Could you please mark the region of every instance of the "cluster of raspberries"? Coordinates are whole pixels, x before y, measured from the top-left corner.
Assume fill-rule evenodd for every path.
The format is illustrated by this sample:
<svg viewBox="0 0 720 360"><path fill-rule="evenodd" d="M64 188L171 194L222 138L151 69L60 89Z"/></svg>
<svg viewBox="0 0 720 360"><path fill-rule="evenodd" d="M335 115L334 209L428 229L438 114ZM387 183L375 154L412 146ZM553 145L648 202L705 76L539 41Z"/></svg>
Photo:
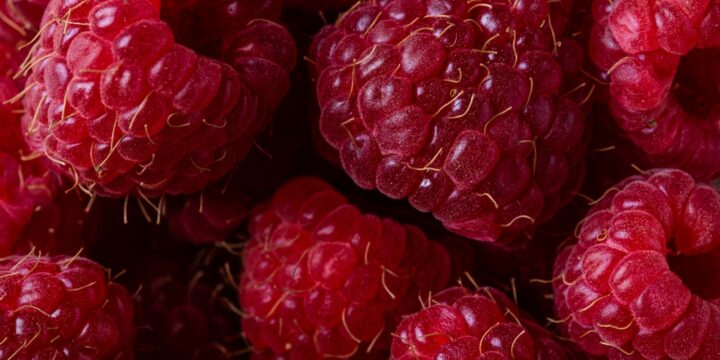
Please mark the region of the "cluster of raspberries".
<svg viewBox="0 0 720 360"><path fill-rule="evenodd" d="M0 0L0 360L225 360L239 358L255 360L602 360L720 360L720 192L713 183L720 171L720 0Z"/></svg>

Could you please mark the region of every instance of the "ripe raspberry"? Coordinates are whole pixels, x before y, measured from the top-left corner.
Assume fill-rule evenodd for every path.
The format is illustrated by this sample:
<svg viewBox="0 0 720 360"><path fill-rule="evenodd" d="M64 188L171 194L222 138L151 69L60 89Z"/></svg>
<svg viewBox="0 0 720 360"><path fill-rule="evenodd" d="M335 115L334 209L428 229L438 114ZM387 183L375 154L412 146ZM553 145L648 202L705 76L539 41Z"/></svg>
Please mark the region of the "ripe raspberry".
<svg viewBox="0 0 720 360"><path fill-rule="evenodd" d="M39 28L40 23L43 13L50 0L7 0L0 2L0 41L10 45L14 46L24 40L28 40L33 37Z"/></svg>
<svg viewBox="0 0 720 360"><path fill-rule="evenodd" d="M130 270L139 272L141 289L138 296L138 325L146 330L138 330L137 353L138 359L168 359L183 360L187 359L220 360L231 358L230 353L241 350L233 347L242 346L238 338L240 334L238 315L229 310L224 295L232 296L234 291L226 284L218 269L222 269L222 263L215 269L193 266L194 254L180 253L176 252L162 255L154 254L141 266Z"/></svg>
<svg viewBox="0 0 720 360"><path fill-rule="evenodd" d="M720 195L711 187L698 184L686 173L678 170L654 170L627 179L607 191L606 195L591 209L576 237L577 244L566 248L556 260L554 285L556 311L562 330L589 354L616 359L716 359L720 349L720 290L717 286L720 275Z"/></svg>
<svg viewBox="0 0 720 360"><path fill-rule="evenodd" d="M245 269L241 277L239 294L241 307L247 315L243 320L243 330L258 358L279 359L319 359L325 357L352 358L367 358L372 355L382 356L389 349L390 333L403 315L417 310L417 296L446 287L450 273L450 260L444 248L428 239L420 229L371 215L362 215L359 210L323 181L313 178L297 178L280 188L270 202L256 208L249 224L251 238L243 255Z"/></svg>
<svg viewBox="0 0 720 360"><path fill-rule="evenodd" d="M550 360L567 359L566 350L552 339L551 334L522 314L507 296L494 288L484 287L472 291L462 287L452 287L432 296L424 309L404 318L394 333L391 360L428 359L459 360L473 359L492 360L526 359L531 360L541 359Z"/></svg>
<svg viewBox="0 0 720 360"><path fill-rule="evenodd" d="M39 257L31 254L26 256L11 256L0 260L0 318L0 359L54 359L58 360L81 359L132 359L134 330L133 319L133 303L130 294L120 285L107 281L105 269L90 260L76 257Z"/></svg>
<svg viewBox="0 0 720 360"><path fill-rule="evenodd" d="M720 78L714 70L720 60L720 39L717 27L720 22L720 2L707 0L685 2L679 1L595 0L593 8L595 23L591 35L589 49L592 60L602 72L601 76L609 82L610 103L617 122L636 144L649 154L657 166L678 167L700 178L711 179L720 173L720 131L717 126L720 97L717 86L720 82Z"/></svg>
<svg viewBox="0 0 720 360"><path fill-rule="evenodd" d="M294 66L295 52L293 40L283 27L269 20L247 19L251 9L238 13L233 1L221 0L202 2L197 12L216 19L215 24L235 24L223 32L211 29L194 28L195 34L204 33L214 46L211 59L177 43L170 27L160 19L159 10L146 0L97 0L89 1L53 0L45 13L42 31L31 60L22 65L21 72L31 72L24 101L26 113L23 119L27 142L32 149L45 154L67 175L89 190L107 196L123 196L130 193L151 197L172 194L195 192L228 172L249 150L253 138L270 120L269 114L286 92L288 71ZM266 2L252 2L253 7L262 6Z"/></svg>
<svg viewBox="0 0 720 360"><path fill-rule="evenodd" d="M516 235L549 218L569 197L581 178L584 120L580 107L590 88L578 87L575 79L583 60L580 45L564 35L571 1L520 1L513 4L464 1L396 1L374 0L361 3L317 34L313 49L318 74L317 95L321 111L319 126L325 140L338 151L344 168L358 185L367 189L376 188L391 198L407 198L414 207L424 212L430 212L449 229L463 236L510 246Z"/></svg>

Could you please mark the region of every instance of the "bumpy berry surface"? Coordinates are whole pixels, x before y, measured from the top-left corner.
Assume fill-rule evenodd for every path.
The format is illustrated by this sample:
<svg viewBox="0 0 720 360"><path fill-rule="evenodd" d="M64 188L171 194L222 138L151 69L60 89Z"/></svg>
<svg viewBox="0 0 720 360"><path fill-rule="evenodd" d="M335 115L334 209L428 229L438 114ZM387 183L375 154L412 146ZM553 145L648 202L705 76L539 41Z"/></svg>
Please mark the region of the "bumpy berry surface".
<svg viewBox="0 0 720 360"><path fill-rule="evenodd" d="M20 70L31 73L27 83L28 91L24 101L26 113L23 119L27 142L33 150L44 154L67 175L82 186L102 195L121 196L132 193L148 196L194 192L225 174L247 153L253 138L270 120L269 114L286 92L288 71L295 65L295 51L292 39L283 27L269 20L260 20L244 17L267 2L254 2L250 8L239 8L230 1L210 1L197 4L196 12L215 20L214 25L229 24L222 33L215 28L193 28L194 34L205 33L213 46L199 50L213 57L201 55L177 42L170 26L160 18L159 10L146 0L93 0L89 1L53 0L45 13L41 32L31 57ZM178 31L181 40L189 30L182 27ZM184 12L170 12L184 19Z"/></svg>
<svg viewBox="0 0 720 360"><path fill-rule="evenodd" d="M29 255L6 257L0 261L0 314L0 359L54 359L59 360L82 359L133 359L133 340L134 336L133 313L133 301L129 293L122 287L107 280L105 269L90 260L77 257L42 257Z"/></svg>
<svg viewBox="0 0 720 360"><path fill-rule="evenodd" d="M225 296L232 296L234 291L231 286L226 284L221 272L222 262L214 269L198 260L199 266L191 264L195 257L184 254L169 253L149 256L147 263L130 270L137 271L142 288L138 296L137 324L144 329L138 330L137 351L137 359L220 360L232 358L230 353L242 350L243 342L239 341L240 333L238 315L229 310Z"/></svg>
<svg viewBox="0 0 720 360"><path fill-rule="evenodd" d="M595 22L591 35L589 50L593 61L602 72L602 76L609 84L613 113L619 124L642 149L650 155L658 166L679 167L697 177L711 178L720 173L720 132L717 125L720 120L720 93L717 86L720 82L716 69L720 61L720 38L718 30L720 23L720 1L710 0L684 2L680 1L594 0L593 15Z"/></svg>
<svg viewBox="0 0 720 360"><path fill-rule="evenodd" d="M392 343L392 360L440 359L447 360L465 360L469 359L492 360L535 360L566 359L565 349L558 344L549 333L531 319L525 317L505 294L493 288L483 287L474 291L461 287L452 287L432 296L424 309L404 318L395 331L395 336Z"/></svg>
<svg viewBox="0 0 720 360"><path fill-rule="evenodd" d="M249 226L251 237L243 255L244 271L241 277L239 296L243 312L247 314L243 321L243 330L257 358L284 359L319 359L324 357L361 358L384 354L389 348L391 332L402 316L417 310L417 296L445 288L450 276L450 260L444 248L430 240L417 228L367 214L363 215L327 184L316 178L296 178L280 188L270 202L256 208Z"/></svg>
<svg viewBox="0 0 720 360"><path fill-rule="evenodd" d="M321 111L319 126L326 141L338 151L344 170L363 188L376 188L391 198L407 198L418 211L430 212L449 229L464 236L509 246L519 233L547 219L565 201L581 179L582 137L584 122L581 106L590 90L590 86L579 86L574 79L583 61L580 46L564 35L572 2L536 0L511 3L457 0L449 1L398 1L374 0L360 3L318 34L312 49L318 72L317 95Z"/></svg>
<svg viewBox="0 0 720 360"><path fill-rule="evenodd" d="M720 195L711 187L698 184L686 173L678 170L653 170L642 175L629 178L610 189L584 220L577 235L577 244L566 248L556 260L554 281L556 314L562 330L589 354L616 359L716 359L720 351L720 289L717 285L720 277Z"/></svg>

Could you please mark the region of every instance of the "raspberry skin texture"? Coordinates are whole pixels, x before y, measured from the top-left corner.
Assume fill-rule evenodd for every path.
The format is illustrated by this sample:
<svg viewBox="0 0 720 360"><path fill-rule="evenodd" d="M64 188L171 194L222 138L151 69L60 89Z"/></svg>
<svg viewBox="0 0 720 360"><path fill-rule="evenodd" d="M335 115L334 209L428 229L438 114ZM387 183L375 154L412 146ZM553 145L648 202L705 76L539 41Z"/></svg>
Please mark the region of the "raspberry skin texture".
<svg viewBox="0 0 720 360"><path fill-rule="evenodd" d="M451 272L449 253L440 245L431 241L418 228L362 213L326 183L316 178L295 178L280 188L271 201L255 208L249 224L250 238L243 255L244 269L240 280L239 299L244 313L243 330L256 354L255 359L320 359L329 357L346 358L387 358L392 330L404 315L418 310L417 297L432 291L438 291L447 286Z"/></svg>
<svg viewBox="0 0 720 360"><path fill-rule="evenodd" d="M0 259L0 288L4 295L0 301L0 335L4 340L0 345L0 359L133 359L134 326L133 321L134 306L132 298L125 288L106 279L106 270L95 262L81 257L40 257L31 254L24 256L13 256Z"/></svg>
<svg viewBox="0 0 720 360"><path fill-rule="evenodd" d="M553 284L556 316L562 332L588 354L613 359L715 359L720 349L720 338L716 336L720 328L720 292L716 286L720 275L720 223L717 216L720 211L720 195L712 187L696 183L690 175L679 170L658 169L628 178L608 190L588 214L575 236L576 244L565 248L556 259Z"/></svg>
<svg viewBox="0 0 720 360"><path fill-rule="evenodd" d="M465 237L492 242L504 247L513 247L523 242L517 235L548 219L568 198L565 191L578 186L582 176L582 164L584 123L583 104L587 102L588 91L576 81L583 58L581 46L564 35L572 1L539 1L520 2L515 5L463 1L398 1L375 0L362 2L341 16L335 25L326 26L315 38L311 52L316 66L318 103L321 109L319 128L325 140L338 152L343 168L361 188L378 190L393 199L407 199L419 211L430 212L450 230Z"/></svg>
<svg viewBox="0 0 720 360"><path fill-rule="evenodd" d="M720 161L717 156L720 139L717 107L720 97L716 88L720 80L713 70L720 59L718 29L720 22L720 2L705 0L688 2L623 0L610 3L603 0L594 0L593 5L594 24L588 45L590 57L601 73L599 77L608 83L610 97L609 102L614 117L619 125L638 146L646 153L657 167L679 168L702 180L710 180L720 174Z"/></svg>
<svg viewBox="0 0 720 360"><path fill-rule="evenodd" d="M30 61L21 69L30 72L24 104L26 111L23 120L27 144L35 151L46 155L58 169L81 187L104 196L121 197L130 194L152 197L196 192L228 172L247 154L254 138L271 120L270 114L286 91L288 74L294 65L295 50L293 40L283 27L269 20L245 19L222 8L230 1L212 1L204 4L212 9L218 23L239 21L216 42L217 59L204 56L176 42L172 27L161 19L158 9L146 0L95 0L83 2L52 0L44 15L43 25ZM208 37L214 38L220 34L209 28Z"/></svg>
<svg viewBox="0 0 720 360"><path fill-rule="evenodd" d="M452 287L432 296L430 305L415 313L404 318L394 333L391 360L432 359L455 360L474 359L521 360L558 360L567 359L566 350L553 339L551 334L519 311L515 304L503 293L491 287L482 287L473 291L463 287Z"/></svg>

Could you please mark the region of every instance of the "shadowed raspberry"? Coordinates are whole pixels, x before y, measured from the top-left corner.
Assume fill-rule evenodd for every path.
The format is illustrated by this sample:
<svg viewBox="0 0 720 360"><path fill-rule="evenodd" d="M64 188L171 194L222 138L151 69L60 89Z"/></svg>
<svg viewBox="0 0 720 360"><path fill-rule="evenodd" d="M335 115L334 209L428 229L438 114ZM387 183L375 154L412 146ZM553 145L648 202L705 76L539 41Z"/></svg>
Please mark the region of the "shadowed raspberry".
<svg viewBox="0 0 720 360"><path fill-rule="evenodd" d="M316 13L320 11L333 10L341 10L349 7L358 0L284 0L283 3L285 6L297 8L301 9L309 13Z"/></svg>
<svg viewBox="0 0 720 360"><path fill-rule="evenodd" d="M460 235L509 247L517 245L517 235L548 219L569 197L582 179L582 166L584 119L581 108L593 90L587 84L578 86L577 75L583 60L581 46L565 35L566 21L573 1L518 1L514 5L463 1L395 1L374 0L359 3L316 36L312 51L317 72L317 96L321 111L319 129L326 141L337 150L345 171L364 189L377 189L393 199L407 198L417 210L431 213L449 229Z"/></svg>
<svg viewBox="0 0 720 360"><path fill-rule="evenodd" d="M720 174L720 132L718 128L720 93L718 89L720 78L715 70L720 62L720 39L717 28L720 21L720 2L708 0L686 2L678 1L655 1L623 0L617 1L595 0L593 6L594 24L589 43L589 50L592 60L602 72L601 77L609 82L610 103L615 119L632 140L647 153L656 166L680 168L699 178L710 179Z"/></svg>
<svg viewBox="0 0 720 360"><path fill-rule="evenodd" d="M395 331L392 346L392 360L436 359L451 360L466 360L470 359L491 360L538 360L556 360L567 359L566 350L555 341L550 333L522 314L507 296L494 288L482 287L474 291L461 287L453 287L433 295L420 311L404 318Z"/></svg>
<svg viewBox="0 0 720 360"><path fill-rule="evenodd" d="M13 46L19 45L22 41L31 39L39 28L44 11L50 0L7 0L0 2L0 42Z"/></svg>
<svg viewBox="0 0 720 360"><path fill-rule="evenodd" d="M233 296L234 290L225 281L222 263L213 268L217 261L204 261L213 257L207 253L220 249L199 252L194 248L190 257L188 252L163 254L152 254L143 265L131 268L130 272L137 271L140 289L138 297L138 323L143 329L138 331L137 359L220 360L233 358L231 354L244 348L239 328L238 315L228 308L229 300L224 296Z"/></svg>
<svg viewBox="0 0 720 360"><path fill-rule="evenodd" d="M133 359L134 326L133 321L133 301L126 289L106 279L106 269L91 261L80 257L40 257L31 254L24 256L11 256L0 260L0 318L0 359L54 359L59 360L82 359Z"/></svg>
<svg viewBox="0 0 720 360"><path fill-rule="evenodd" d="M206 27L194 28L195 34L202 33L211 43L213 49L197 49L214 57L206 57L176 42L175 30L162 20L157 8L146 0L95 0L89 1L53 0L45 12L43 24L30 58L21 68L21 73L30 73L24 100L26 112L23 121L27 144L34 150L47 156L55 165L87 191L109 196L124 196L131 193L146 197L195 192L225 174L246 155L254 138L268 123L271 113L288 88L288 72L294 67L295 51L293 40L283 27L271 21L246 17L271 2L254 2L238 14L234 1L217 0L194 4L196 12L215 21L198 21ZM168 2L170 15L186 16L182 11L172 12L175 2ZM179 39L186 39L184 27L177 29Z"/></svg>
<svg viewBox="0 0 720 360"><path fill-rule="evenodd" d="M324 357L355 358L382 356L389 350L391 331L400 320L400 316L417 310L417 297L446 287L450 274L450 259L444 247L431 241L417 228L368 214L364 215L327 184L316 178L296 178L279 189L271 201L255 209L249 227L251 238L243 254L244 270L241 276L239 294L241 307L246 315L243 321L243 330L258 359L319 359Z"/></svg>
<svg viewBox="0 0 720 360"><path fill-rule="evenodd" d="M591 210L576 235L577 243L565 249L556 260L554 281L556 314L562 331L587 353L612 359L716 359L720 349L720 291L717 286L720 276L720 195L711 187L696 183L688 174L678 170L653 170L625 180L609 189Z"/></svg>

